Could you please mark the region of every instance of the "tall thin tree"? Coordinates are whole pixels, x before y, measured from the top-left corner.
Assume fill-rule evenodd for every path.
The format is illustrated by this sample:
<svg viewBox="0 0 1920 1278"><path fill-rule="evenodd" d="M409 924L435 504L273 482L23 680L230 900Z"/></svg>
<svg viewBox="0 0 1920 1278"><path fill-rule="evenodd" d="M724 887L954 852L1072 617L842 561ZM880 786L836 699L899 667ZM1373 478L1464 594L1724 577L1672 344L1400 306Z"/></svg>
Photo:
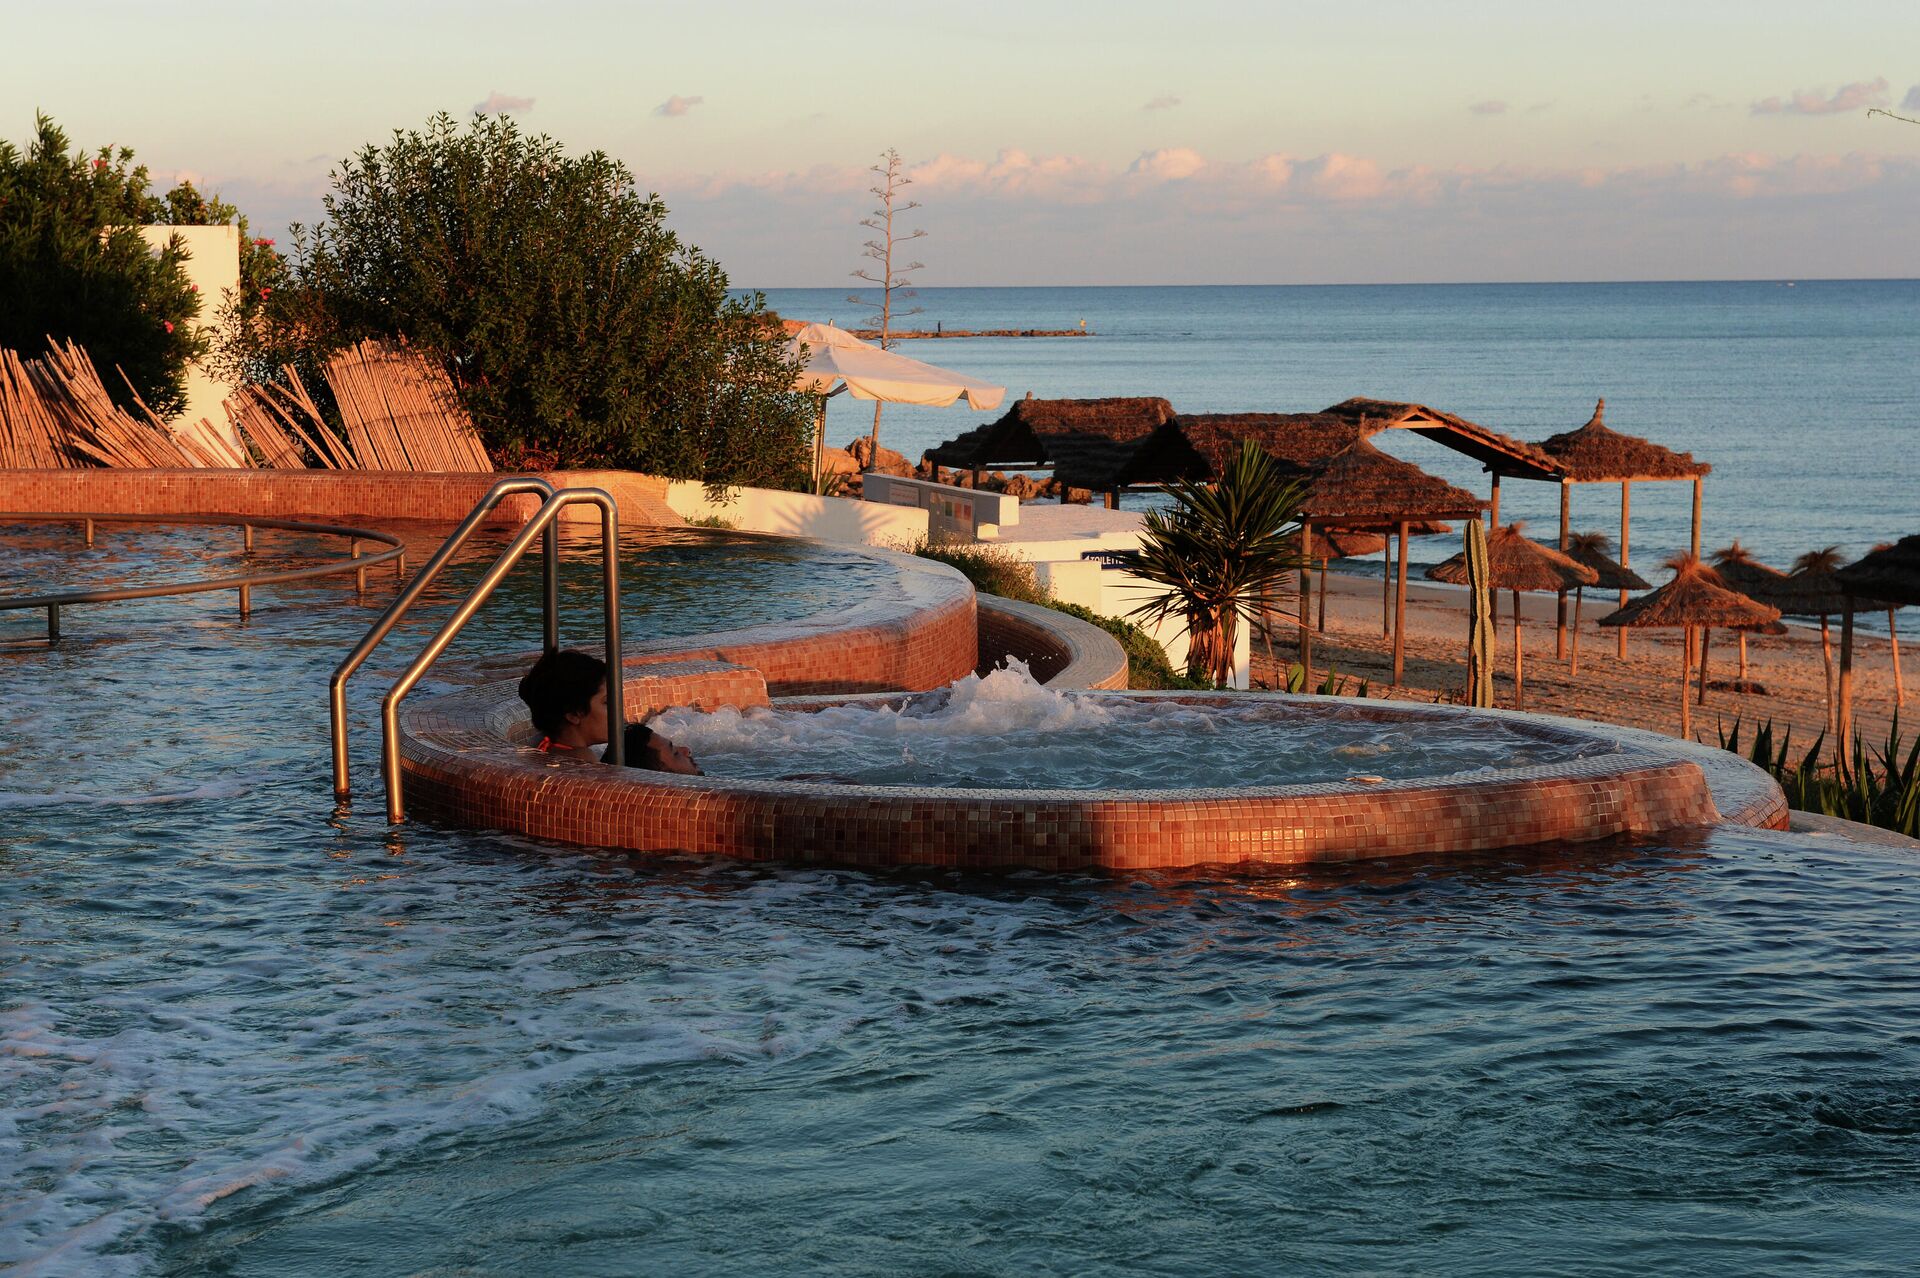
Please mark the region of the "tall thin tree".
<svg viewBox="0 0 1920 1278"><path fill-rule="evenodd" d="M905 174L899 153L890 147L869 170L876 175L876 184L869 190L881 203L859 225L877 233L863 244L862 255L877 264L877 269L863 266L850 274L878 288L879 301L855 292L846 300L872 309L872 326L878 330L880 347L887 350L891 343L891 322L896 318L920 313L923 308L916 306L903 309L895 305L896 293L902 301L917 295L910 287L911 273L924 268L918 260L897 265L895 258L897 247L927 234L922 228L898 235L894 225L896 215L921 207L918 201L900 199L900 189L913 183ZM868 468L878 465L878 437L883 405L876 400L870 439Z"/></svg>

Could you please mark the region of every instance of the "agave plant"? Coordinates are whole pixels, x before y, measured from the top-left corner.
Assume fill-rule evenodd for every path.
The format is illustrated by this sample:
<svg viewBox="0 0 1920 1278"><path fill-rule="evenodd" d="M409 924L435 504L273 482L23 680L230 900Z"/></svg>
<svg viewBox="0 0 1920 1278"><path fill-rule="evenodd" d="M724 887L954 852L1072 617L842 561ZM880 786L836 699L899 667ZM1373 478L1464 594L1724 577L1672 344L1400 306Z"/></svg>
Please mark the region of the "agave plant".
<svg viewBox="0 0 1920 1278"><path fill-rule="evenodd" d="M1789 807L1890 829L1909 837L1920 837L1920 739L1905 748L1897 717L1890 726L1886 740L1877 750L1870 750L1856 733L1851 754L1829 769L1821 765L1824 731L1797 764L1790 759L1791 727L1776 742L1771 719L1757 728L1745 757L1774 776L1781 785ZM1737 719L1731 731L1720 730L1720 747L1741 755L1741 725Z"/></svg>
<svg viewBox="0 0 1920 1278"><path fill-rule="evenodd" d="M1266 599L1290 595L1295 573L1304 569L1299 514L1307 493L1304 484L1286 481L1270 456L1249 440L1228 463L1215 484L1181 480L1169 487L1173 509L1146 512L1140 548L1118 555L1127 570L1163 589L1131 612L1151 624L1177 617L1188 636L1189 675L1223 688L1231 681L1234 649L1241 621L1253 622Z"/></svg>

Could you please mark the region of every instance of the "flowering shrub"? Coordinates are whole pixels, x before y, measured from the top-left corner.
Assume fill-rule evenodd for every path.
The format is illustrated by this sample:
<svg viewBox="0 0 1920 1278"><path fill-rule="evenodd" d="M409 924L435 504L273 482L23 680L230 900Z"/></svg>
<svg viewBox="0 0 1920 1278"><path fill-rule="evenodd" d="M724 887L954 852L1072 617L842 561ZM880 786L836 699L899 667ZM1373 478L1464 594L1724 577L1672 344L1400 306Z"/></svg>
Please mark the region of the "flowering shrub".
<svg viewBox="0 0 1920 1278"><path fill-rule="evenodd" d="M146 167L134 165L129 148L103 148L91 158L69 151L68 137L48 118L40 115L25 151L0 140L0 282L4 282L4 305L0 305L0 345L31 356L45 351L48 338L78 342L92 357L110 394L125 404L133 398L126 382L160 415L170 415L184 403L186 365L204 351L207 343L192 323L202 304L181 270L187 254L177 240L156 255L137 229L141 224L171 221L171 199L151 194Z"/></svg>

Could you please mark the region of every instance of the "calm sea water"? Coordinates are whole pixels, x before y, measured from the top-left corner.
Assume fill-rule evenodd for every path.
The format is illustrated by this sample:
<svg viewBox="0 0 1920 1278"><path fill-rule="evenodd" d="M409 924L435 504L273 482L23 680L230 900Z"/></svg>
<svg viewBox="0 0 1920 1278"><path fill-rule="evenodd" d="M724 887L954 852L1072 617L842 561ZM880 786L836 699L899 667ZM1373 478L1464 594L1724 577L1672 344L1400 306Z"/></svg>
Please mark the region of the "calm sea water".
<svg viewBox="0 0 1920 1278"><path fill-rule="evenodd" d="M247 625L210 595L70 611L60 649L0 652L0 1266L38 1275L669 1274L1909 1273L1920 1223L1920 861L1896 851L1748 831L1261 875L1095 878L829 872L622 856L422 822L389 831L374 778L376 697L423 636L383 651L351 689L359 787L351 810L335 811L328 780L324 680L374 614L336 582L262 591ZM186 534L118 531L86 560L102 576L210 567ZM710 554L688 565L744 598L767 578L833 572L830 562L714 564ZM470 639L483 651L532 645L531 579ZM31 531L0 534L0 568L46 551ZM637 545L626 581L637 591L655 555Z"/></svg>
<svg viewBox="0 0 1920 1278"><path fill-rule="evenodd" d="M1705 550L1739 537L1765 560L1783 565L1808 548L1838 543L1850 556L1920 528L1920 281L1778 282L1517 285L924 289L910 326L1071 328L1086 320L1091 339L977 339L908 343L904 353L1007 384L1011 396L1162 395L1179 411L1311 411L1355 395L1428 403L1521 439L1535 440L1581 425L1604 395L1609 426L1692 453L1715 467L1705 487ZM1687 545L1691 495L1686 484L1647 484L1634 491L1633 562L1648 566ZM942 410L887 407L881 441L915 458L930 445L999 414L976 414L962 405ZM1484 496L1487 480L1475 463L1402 431L1381 439L1383 447ZM863 313L838 290L774 290L767 302L785 316L858 325ZM1551 484L1504 483L1502 516L1558 532L1558 492ZM1575 488L1574 527L1619 532L1619 487ZM871 424L871 406L839 398L829 409L829 439L841 444ZM1421 552L1435 561L1457 549L1457 541Z"/></svg>

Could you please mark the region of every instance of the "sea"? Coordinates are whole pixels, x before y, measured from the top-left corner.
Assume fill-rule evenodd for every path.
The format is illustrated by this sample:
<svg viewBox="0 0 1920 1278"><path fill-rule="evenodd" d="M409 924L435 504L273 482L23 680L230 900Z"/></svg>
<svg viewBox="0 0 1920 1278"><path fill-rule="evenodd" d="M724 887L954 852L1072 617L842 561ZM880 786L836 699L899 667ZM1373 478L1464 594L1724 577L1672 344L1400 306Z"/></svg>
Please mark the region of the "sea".
<svg viewBox="0 0 1920 1278"><path fill-rule="evenodd" d="M1920 280L1780 281L1333 286L923 288L904 306L922 308L895 327L1075 329L1084 324L1091 337L921 340L902 343L901 353L1006 385L1009 397L1162 396L1182 412L1313 411L1353 396L1421 402L1528 441L1581 426L1604 396L1608 426L1692 454L1713 466L1704 488L1704 552L1738 539L1765 561L1785 568L1803 551L1837 544L1849 558L1920 528ZM1639 483L1632 494L1632 562L1658 585L1657 565L1689 544L1690 484ZM916 460L925 449L1004 412L975 413L961 404L945 409L885 407L880 442ZM784 317L863 327L872 313L841 289L768 289L766 303ZM1478 464L1408 431L1378 437L1383 448L1484 497L1489 480ZM1558 536L1557 486L1509 479L1502 483L1502 522L1526 521L1539 536ZM1573 493L1573 527L1619 535L1619 485L1577 485ZM828 440L841 445L872 427L872 405L840 397L829 402ZM1425 539L1408 557L1413 568L1456 552L1458 535Z"/></svg>

